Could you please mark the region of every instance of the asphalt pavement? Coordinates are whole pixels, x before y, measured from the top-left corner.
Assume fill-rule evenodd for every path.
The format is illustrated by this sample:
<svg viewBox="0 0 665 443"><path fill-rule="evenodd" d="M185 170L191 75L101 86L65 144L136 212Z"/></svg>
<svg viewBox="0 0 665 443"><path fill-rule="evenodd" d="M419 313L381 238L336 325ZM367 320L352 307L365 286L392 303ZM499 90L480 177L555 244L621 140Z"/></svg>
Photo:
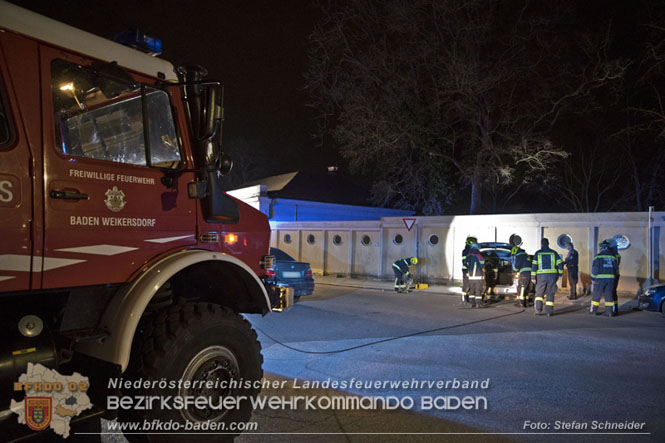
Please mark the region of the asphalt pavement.
<svg viewBox="0 0 665 443"><path fill-rule="evenodd" d="M635 310L631 298L621 298L621 316L613 318L587 315L589 296L570 302L563 293L557 294L554 317L534 317L532 308L523 309L508 301L497 301L480 310L460 305L456 287L436 286L406 294L394 294L391 282L318 276L315 295L303 298L292 309L280 314L248 316L262 343L266 378L287 381L280 389L263 391L262 396L334 398L354 396L370 398L395 397L407 403L396 409L375 408L363 409L348 403L330 407L308 408L306 404L256 410L252 418L258 422L260 433L243 433L236 441L547 441L665 441L665 407L662 341L665 324L660 314ZM471 409L455 408L454 400L469 397L475 401ZM431 398L440 401L433 406Z"/></svg>
<svg viewBox="0 0 665 443"><path fill-rule="evenodd" d="M564 292L557 293L554 317L533 316L533 308L522 309L509 300L492 301L482 310L460 304L460 287L435 285L406 294L395 294L389 281L328 276L318 276L315 295L302 297L294 307L282 313L246 316L257 332L262 346L264 378L273 385L262 390L259 398L265 401L251 416L257 427L238 436L236 442L482 442L665 442L664 352L665 321L659 313L638 311L632 298L621 297L621 315L614 318L588 315L589 295L570 302ZM118 443L126 441L121 435L104 435L102 441Z"/></svg>

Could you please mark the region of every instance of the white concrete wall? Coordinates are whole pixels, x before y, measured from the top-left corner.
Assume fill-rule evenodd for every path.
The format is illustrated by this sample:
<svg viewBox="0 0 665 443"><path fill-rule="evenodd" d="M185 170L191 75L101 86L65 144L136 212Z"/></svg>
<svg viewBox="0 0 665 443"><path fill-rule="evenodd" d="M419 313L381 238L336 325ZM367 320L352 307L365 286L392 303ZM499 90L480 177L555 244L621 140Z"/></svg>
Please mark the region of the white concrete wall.
<svg viewBox="0 0 665 443"><path fill-rule="evenodd" d="M381 230L377 229L375 230L358 230L352 231L353 236L352 255L352 274L361 276L376 275L380 274L381 240Z"/></svg>
<svg viewBox="0 0 665 443"><path fill-rule="evenodd" d="M325 244L326 231L320 230L309 229L300 231L300 261L309 262L314 273L327 273L324 269L325 257L326 253Z"/></svg>
<svg viewBox="0 0 665 443"><path fill-rule="evenodd" d="M315 273L324 274L349 274L385 278L392 278L392 263L399 258L414 256L419 258L418 274L433 283L461 279L461 253L468 235L475 235L480 242L507 242L511 234L519 234L523 240L523 248L532 255L540 246L540 240L546 236L550 241L550 246L565 258L566 250L557 245L557 238L563 234L570 235L580 255L581 284L588 287L591 261L598 249L598 242L618 234L628 235L632 245L622 252L620 290L635 292L648 276L647 240L648 236L648 213L595 213L591 214L536 214L416 217L417 221L409 232L402 218L391 217L375 221L277 222L271 222L273 233L271 244L280 248L300 260L310 262ZM655 263L654 278L665 281L665 272L661 265L665 260L665 212L658 212L654 214ZM402 236L402 242L396 245L395 238L398 234ZM429 242L434 234L439 241L435 244ZM337 245L333 243L335 236L339 236L341 243ZM291 244L283 240L287 234L291 236ZM370 237L367 245L362 242L364 236ZM313 243L306 241L310 235Z"/></svg>
<svg viewBox="0 0 665 443"><path fill-rule="evenodd" d="M419 249L418 253L419 259L419 272L427 275L434 279L441 280L450 280L452 273L449 271L451 268L450 262L454 261L455 256L452 248L453 242L448 237L453 231L450 227L444 226L423 226L420 230Z"/></svg>
<svg viewBox="0 0 665 443"><path fill-rule="evenodd" d="M330 274L345 274L347 275L351 273L351 259L350 254L352 250L349 243L351 235L351 231L332 230L327 232L326 251L326 272Z"/></svg>

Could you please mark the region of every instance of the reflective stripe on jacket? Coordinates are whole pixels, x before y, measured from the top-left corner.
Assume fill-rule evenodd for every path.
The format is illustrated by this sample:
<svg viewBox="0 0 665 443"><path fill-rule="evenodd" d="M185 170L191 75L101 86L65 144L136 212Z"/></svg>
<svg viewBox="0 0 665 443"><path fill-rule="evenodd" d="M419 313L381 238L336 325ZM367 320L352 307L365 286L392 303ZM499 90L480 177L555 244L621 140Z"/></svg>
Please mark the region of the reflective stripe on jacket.
<svg viewBox="0 0 665 443"><path fill-rule="evenodd" d="M532 273L537 275L544 274L554 274L558 276L563 275L563 261L558 253L548 247L544 247L535 253L532 263Z"/></svg>
<svg viewBox="0 0 665 443"><path fill-rule="evenodd" d="M531 273L532 267L532 262L530 261L526 252L520 249L514 256L513 263L513 271L521 274L526 273Z"/></svg>
<svg viewBox="0 0 665 443"><path fill-rule="evenodd" d="M476 248L471 248L467 256L467 268L468 276L469 280L479 280L483 278L483 270L485 262L484 258L480 252Z"/></svg>
<svg viewBox="0 0 665 443"><path fill-rule="evenodd" d="M618 263L615 255L609 250L602 250L599 254L595 256L592 263L591 276L592 281L603 280L614 280L618 274Z"/></svg>
<svg viewBox="0 0 665 443"><path fill-rule="evenodd" d="M403 273L407 273L409 268L410 262L409 258L405 258L397 260L393 263L393 267Z"/></svg>
<svg viewBox="0 0 665 443"><path fill-rule="evenodd" d="M462 252L462 267L463 273L466 273L467 271L467 255L470 249L470 245L465 245L465 246Z"/></svg>

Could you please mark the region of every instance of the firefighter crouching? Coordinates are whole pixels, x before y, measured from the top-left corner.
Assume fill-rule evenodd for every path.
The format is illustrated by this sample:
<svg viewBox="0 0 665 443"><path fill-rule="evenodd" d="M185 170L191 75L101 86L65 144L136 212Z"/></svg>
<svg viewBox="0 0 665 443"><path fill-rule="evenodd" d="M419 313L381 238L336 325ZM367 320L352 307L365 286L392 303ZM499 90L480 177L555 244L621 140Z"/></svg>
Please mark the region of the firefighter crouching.
<svg viewBox="0 0 665 443"><path fill-rule="evenodd" d="M545 303L545 313L548 317L553 314L554 306L554 297L557 291L557 280L563 273L563 262L561 256L549 247L549 241L546 237L541 240L541 249L537 251L534 255L532 263L532 272L535 276L536 283L535 312L536 316L543 314L543 300Z"/></svg>
<svg viewBox="0 0 665 443"><path fill-rule="evenodd" d="M406 280L409 275L409 265L415 265L418 263L418 259L415 257L411 257L409 258L403 258L398 260L393 263L393 269L395 276L394 291L400 293L409 291L406 285Z"/></svg>
<svg viewBox="0 0 665 443"><path fill-rule="evenodd" d="M469 297L471 306L480 308L483 307L483 301L484 286L483 281L484 258L479 251L479 247L477 243L473 242L466 257L467 268L469 283Z"/></svg>
<svg viewBox="0 0 665 443"><path fill-rule="evenodd" d="M618 265L616 257L607 239L599 244L601 251L593 258L591 274L592 286L592 299L589 314L597 314L601 296L604 296L605 304L605 315L610 317L615 316L614 307L616 304L613 297L613 293L615 285L615 281L618 275Z"/></svg>
<svg viewBox="0 0 665 443"><path fill-rule="evenodd" d="M467 261L467 255L473 243L477 243L477 239L472 236L467 237L465 246L462 252L462 271L463 275L462 292L462 303L469 303L469 283Z"/></svg>
<svg viewBox="0 0 665 443"><path fill-rule="evenodd" d="M528 301L529 286L531 282L531 277L532 263L525 251L518 246L515 246L510 250L513 257L513 271L519 273L518 282L518 302L522 307L527 307Z"/></svg>

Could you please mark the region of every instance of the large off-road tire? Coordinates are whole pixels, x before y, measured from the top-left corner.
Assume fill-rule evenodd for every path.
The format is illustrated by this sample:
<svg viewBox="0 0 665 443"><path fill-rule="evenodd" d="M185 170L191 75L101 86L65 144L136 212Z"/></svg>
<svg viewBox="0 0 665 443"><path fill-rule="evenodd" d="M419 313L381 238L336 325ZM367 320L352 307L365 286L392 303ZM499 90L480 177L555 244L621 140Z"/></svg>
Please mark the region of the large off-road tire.
<svg viewBox="0 0 665 443"><path fill-rule="evenodd" d="M147 410L120 411L120 421L145 423L154 421L180 423L181 430L147 435L137 438L127 434L129 441L182 441L183 436L188 441L232 441L233 433L224 435L216 434L173 435L172 432L185 432L186 421L194 424L208 422L242 423L248 421L252 412L250 397L256 397L261 389L251 382L261 379L263 374L261 348L255 332L247 321L237 314L218 305L207 303L179 303L148 317L141 322L127 375L133 379L174 381L201 380L217 382L217 386L212 388L200 387L187 389L183 387L151 390L127 391L122 395L141 395L210 397L216 405L221 398L246 396L247 400L241 401L238 408L224 409L198 409L194 407L181 410L164 410L159 407ZM227 382L231 380L242 381L249 384L233 388L219 386L219 382ZM219 432L233 432L227 429Z"/></svg>

